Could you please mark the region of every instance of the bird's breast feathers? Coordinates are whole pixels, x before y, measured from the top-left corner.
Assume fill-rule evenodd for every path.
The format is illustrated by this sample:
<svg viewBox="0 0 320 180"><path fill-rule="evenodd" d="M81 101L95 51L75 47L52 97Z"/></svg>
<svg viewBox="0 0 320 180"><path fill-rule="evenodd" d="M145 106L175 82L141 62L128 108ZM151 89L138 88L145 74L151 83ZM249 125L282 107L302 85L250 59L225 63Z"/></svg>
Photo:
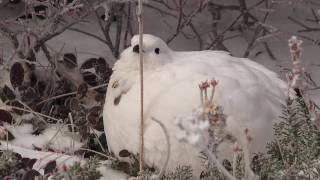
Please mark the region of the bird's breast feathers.
<svg viewBox="0 0 320 180"><path fill-rule="evenodd" d="M222 106L227 117L227 130L236 137L243 133L242 128L251 128L258 141L263 143L272 136L272 128L273 120L277 118L281 110L281 105L285 100L287 89L286 83L279 79L276 74L259 64L244 58L235 58L224 52L214 51L182 52L176 52L168 49L163 42L156 44L160 39L154 39L144 51L146 63L157 61L161 63L152 63L154 66L146 66L144 70L144 114L146 121L146 152L152 152L157 151L163 153L167 151L165 147L157 147L159 142L163 142L163 137L160 128L153 123L150 119L154 117L160 120L168 130L172 144L172 148L177 148L181 146L175 138L176 126L174 122L177 117L183 117L190 113L201 104L199 84L204 81L214 79L218 81L213 101L218 105ZM138 151L138 141L140 114L140 87L139 56L129 47L115 65L113 74L110 79L110 83L107 92L103 115L106 134L111 149L116 153L124 148L134 152ZM171 159L179 158L179 155L172 154ZM147 155L152 163L157 160Z"/></svg>

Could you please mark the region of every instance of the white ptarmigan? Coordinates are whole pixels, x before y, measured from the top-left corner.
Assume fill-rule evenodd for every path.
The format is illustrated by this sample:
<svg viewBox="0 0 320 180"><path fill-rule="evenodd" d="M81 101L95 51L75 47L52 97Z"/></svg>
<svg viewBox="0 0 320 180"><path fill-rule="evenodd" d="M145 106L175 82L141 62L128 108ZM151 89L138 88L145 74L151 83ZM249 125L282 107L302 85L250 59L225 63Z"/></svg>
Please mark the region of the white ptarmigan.
<svg viewBox="0 0 320 180"><path fill-rule="evenodd" d="M214 78L219 82L214 97L214 102L224 108L224 113L227 117L226 122L226 130L234 136L240 139L245 136L243 132L246 127L254 138L250 146L252 152L263 151L267 141L272 140L273 128L273 122L278 121L281 110L281 105L285 102L287 89L287 85L273 72L263 66L248 59L232 57L227 52L217 51L202 51L180 52L171 50L164 41L152 35L143 34L144 78L145 154L146 164L161 167L164 163L167 151L165 136L163 132L155 122L150 120L153 116L164 124L169 133L171 146L170 160L167 169L172 170L179 165L191 165L195 172L199 173L201 164L199 156L201 149L186 143L182 143L177 139L176 134L178 128L175 123L175 118L186 116L201 104L199 96L199 83ZM136 154L139 149L140 96L139 55L139 36L134 36L131 41L131 46L124 50L119 60L115 63L106 96L103 115L106 136L110 150L116 155L124 149Z"/></svg>

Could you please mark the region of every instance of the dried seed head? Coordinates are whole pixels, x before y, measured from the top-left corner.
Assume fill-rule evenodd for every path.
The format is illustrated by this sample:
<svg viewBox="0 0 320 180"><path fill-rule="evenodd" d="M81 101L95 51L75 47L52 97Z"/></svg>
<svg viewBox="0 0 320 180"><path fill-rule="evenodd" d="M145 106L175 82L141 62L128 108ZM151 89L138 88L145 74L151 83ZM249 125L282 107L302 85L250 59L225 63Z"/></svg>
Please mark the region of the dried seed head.
<svg viewBox="0 0 320 180"><path fill-rule="evenodd" d="M203 83L202 81L200 85L199 83L199 86L200 90L204 90L208 88L209 87L211 86L209 85L208 81L204 81Z"/></svg>
<svg viewBox="0 0 320 180"><path fill-rule="evenodd" d="M218 81L214 79L212 79L210 83L212 87L215 87L218 83Z"/></svg>

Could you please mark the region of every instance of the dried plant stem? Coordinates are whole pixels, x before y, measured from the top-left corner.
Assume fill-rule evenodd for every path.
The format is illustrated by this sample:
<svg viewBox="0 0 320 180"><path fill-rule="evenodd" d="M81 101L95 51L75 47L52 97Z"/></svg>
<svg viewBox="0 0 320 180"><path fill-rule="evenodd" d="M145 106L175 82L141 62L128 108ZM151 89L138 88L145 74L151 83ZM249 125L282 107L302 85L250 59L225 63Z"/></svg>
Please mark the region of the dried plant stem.
<svg viewBox="0 0 320 180"><path fill-rule="evenodd" d="M40 168L37 168L37 171L39 171L43 168L45 168L40 166L43 160L45 160L53 156L54 155L60 155L58 153L54 152L53 152L49 154L39 158L40 159L36 162L38 167ZM56 160L61 157L61 153L60 156L56 157L55 160ZM32 166L35 167L35 166L36 165Z"/></svg>
<svg viewBox="0 0 320 180"><path fill-rule="evenodd" d="M89 149L84 148L80 148L78 149L82 150L95 153L102 156L108 158L106 159L115 160L117 159L111 156L108 156L104 154L97 151L96 151Z"/></svg>
<svg viewBox="0 0 320 180"><path fill-rule="evenodd" d="M32 108L31 108L20 100L17 101L30 111L33 111ZM38 116L39 120L41 120L43 122L47 125L48 123L43 119L42 119L40 115L36 114L34 115ZM23 121L20 121L18 125L21 125L19 124Z"/></svg>
<svg viewBox="0 0 320 180"><path fill-rule="evenodd" d="M250 154L249 147L250 139L249 141L249 137L247 134L247 138L246 136L243 146L243 154L245 166L245 179L249 180L253 180L258 179L260 178L252 171L251 166Z"/></svg>
<svg viewBox="0 0 320 180"><path fill-rule="evenodd" d="M62 129L66 124L64 122L59 128L55 134L51 137L47 144L50 144L56 136L60 133Z"/></svg>
<svg viewBox="0 0 320 180"><path fill-rule="evenodd" d="M234 178L236 175L236 168L237 164L238 152L234 151L233 158L233 163L232 165L233 171L232 170L233 174Z"/></svg>
<svg viewBox="0 0 320 180"><path fill-rule="evenodd" d="M302 41L297 38L298 37L292 36L290 40L289 39L289 44L291 55L292 62L293 66L292 73L288 74L288 84L290 88L298 88L301 95L307 107L308 113L309 111L311 121L318 127L316 128L320 128L320 114L316 112L314 103L311 101L309 95L305 92L306 90L306 86L304 78L304 69L302 65L301 64L301 55L302 49L301 47Z"/></svg>
<svg viewBox="0 0 320 180"><path fill-rule="evenodd" d="M71 144L71 151L74 155L75 144L74 143L75 134L74 127L74 122L71 114L69 111L68 115L70 120L72 133Z"/></svg>
<svg viewBox="0 0 320 180"><path fill-rule="evenodd" d="M95 132L95 131L91 126L90 128L91 130L97 140L98 143L101 149L104 153L108 153L107 152L104 148L99 139L99 138Z"/></svg>
<svg viewBox="0 0 320 180"><path fill-rule="evenodd" d="M103 39L99 36L91 33L84 30L83 30L76 28L70 28L67 30L78 32L84 34L93 38L105 44L108 44L108 42Z"/></svg>
<svg viewBox="0 0 320 180"><path fill-rule="evenodd" d="M161 180L163 175L166 170L169 160L170 156L170 152L171 146L170 141L169 134L163 123L156 119L157 118L151 117L152 120L156 122L160 126L163 131L164 132L167 144L167 153L166 157L165 162L159 173L157 177L158 180Z"/></svg>
<svg viewBox="0 0 320 180"><path fill-rule="evenodd" d="M70 156L66 158L57 165L59 167L66 164L64 163L71 159L75 159L77 157L73 156ZM59 158L62 157L66 157L63 155L61 156L59 156ZM79 161L79 163L80 163L80 162Z"/></svg>
<svg viewBox="0 0 320 180"><path fill-rule="evenodd" d="M212 162L213 161L216 166L225 177L230 180L238 180L232 175L231 175L219 161L213 153L208 150L210 149L206 149L206 153L207 153L209 160L210 158Z"/></svg>
<svg viewBox="0 0 320 180"><path fill-rule="evenodd" d="M279 149L280 155L283 162L283 164L284 164L288 167L289 167L288 162L287 163L285 157L284 159L284 154L282 148L281 148L279 140L276 138L275 139L275 140Z"/></svg>
<svg viewBox="0 0 320 180"><path fill-rule="evenodd" d="M7 152L9 148L8 147L9 137L9 133L10 132L6 131L6 144Z"/></svg>
<svg viewBox="0 0 320 180"><path fill-rule="evenodd" d="M53 120L58 122L62 120L61 119L53 118L55 117L48 116L44 114L40 113L30 110L29 110L22 108L17 107L8 105L3 105L5 106L0 106L3 107L9 108L13 109L27 112L40 116Z"/></svg>
<svg viewBox="0 0 320 180"><path fill-rule="evenodd" d="M139 45L140 69L140 96L141 100L140 105L140 127L139 140L140 144L139 149L139 170L140 178L143 179L144 179L143 174L143 169L144 149L144 98L143 94L144 94L143 74L143 53L142 55L143 49L143 22L142 15L143 1L141 0L138 1L137 17L139 28Z"/></svg>
<svg viewBox="0 0 320 180"><path fill-rule="evenodd" d="M61 98L68 96L76 95L78 92L76 91L68 93L67 93L55 96L42 101L37 104L38 105L42 104L49 101ZM104 83L106 84L102 84L94 87L89 88L88 90L93 90L103 87L108 86L108 83Z"/></svg>
<svg viewBox="0 0 320 180"><path fill-rule="evenodd" d="M203 91L200 87L200 95L201 105L205 104L204 103L203 96Z"/></svg>

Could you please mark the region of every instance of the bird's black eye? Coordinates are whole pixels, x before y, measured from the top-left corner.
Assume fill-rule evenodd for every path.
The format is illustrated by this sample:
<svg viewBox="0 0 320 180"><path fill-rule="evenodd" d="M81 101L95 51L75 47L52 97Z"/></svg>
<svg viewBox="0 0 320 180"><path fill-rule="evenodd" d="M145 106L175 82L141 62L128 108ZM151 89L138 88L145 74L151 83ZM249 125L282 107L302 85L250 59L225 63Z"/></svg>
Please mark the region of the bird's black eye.
<svg viewBox="0 0 320 180"><path fill-rule="evenodd" d="M155 53L158 54L160 53L160 49L159 48L155 48Z"/></svg>
<svg viewBox="0 0 320 180"><path fill-rule="evenodd" d="M139 45L135 45L133 48L133 52L138 53L140 52L139 47Z"/></svg>

